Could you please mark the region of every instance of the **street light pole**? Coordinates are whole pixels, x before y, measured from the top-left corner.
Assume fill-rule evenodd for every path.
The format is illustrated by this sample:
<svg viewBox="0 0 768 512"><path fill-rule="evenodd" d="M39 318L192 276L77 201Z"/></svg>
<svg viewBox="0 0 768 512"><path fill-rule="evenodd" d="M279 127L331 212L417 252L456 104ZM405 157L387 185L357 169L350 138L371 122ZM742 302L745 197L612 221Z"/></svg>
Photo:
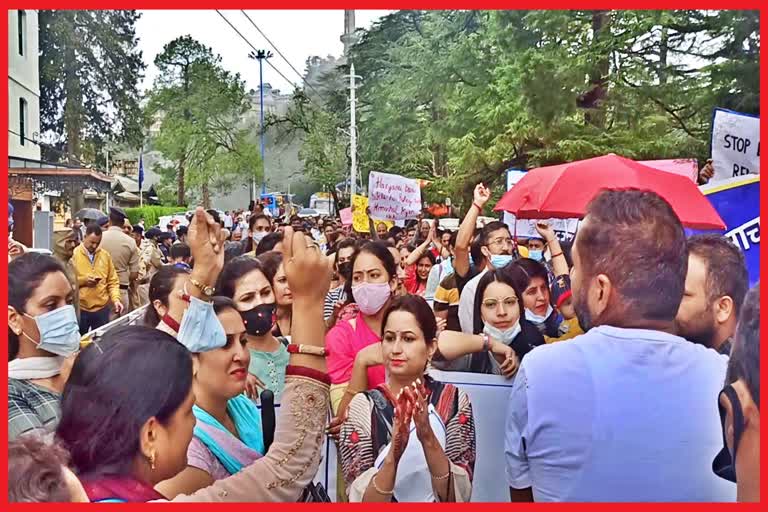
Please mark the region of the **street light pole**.
<svg viewBox="0 0 768 512"><path fill-rule="evenodd" d="M264 104L263 81L263 61L273 56L272 52L264 50L249 53L250 58L255 59L259 61L259 73L260 85L259 89L260 97L260 138L262 169L262 180L261 193L266 195L266 177L265 154L265 142L264 119ZM255 176L252 181L252 194L256 201L256 189Z"/></svg>
<svg viewBox="0 0 768 512"><path fill-rule="evenodd" d="M351 64L349 77L350 81L350 145L350 188L351 196L357 194L356 185L357 164L356 151L357 140L356 133L356 79L363 78L355 74L354 64Z"/></svg>

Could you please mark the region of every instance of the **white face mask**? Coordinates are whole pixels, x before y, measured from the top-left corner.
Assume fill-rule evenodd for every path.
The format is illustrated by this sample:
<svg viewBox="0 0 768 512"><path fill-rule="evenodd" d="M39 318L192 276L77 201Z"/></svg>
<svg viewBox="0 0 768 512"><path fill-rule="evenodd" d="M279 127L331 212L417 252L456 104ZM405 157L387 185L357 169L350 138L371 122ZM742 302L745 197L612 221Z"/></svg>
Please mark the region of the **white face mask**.
<svg viewBox="0 0 768 512"><path fill-rule="evenodd" d="M258 243L264 239L268 232L264 231L260 231L262 232L255 232L252 234L252 238L254 242L258 244Z"/></svg>
<svg viewBox="0 0 768 512"><path fill-rule="evenodd" d="M516 336L521 332L521 327L519 321L511 327L505 330L502 330L492 326L489 324L485 324L484 329L484 333L491 337L500 341L507 345L511 345Z"/></svg>
<svg viewBox="0 0 768 512"><path fill-rule="evenodd" d="M526 308L525 313L526 319L533 323L537 325L543 324L552 313L553 309L551 305L548 305L547 313L543 316L536 315L535 313L530 310Z"/></svg>

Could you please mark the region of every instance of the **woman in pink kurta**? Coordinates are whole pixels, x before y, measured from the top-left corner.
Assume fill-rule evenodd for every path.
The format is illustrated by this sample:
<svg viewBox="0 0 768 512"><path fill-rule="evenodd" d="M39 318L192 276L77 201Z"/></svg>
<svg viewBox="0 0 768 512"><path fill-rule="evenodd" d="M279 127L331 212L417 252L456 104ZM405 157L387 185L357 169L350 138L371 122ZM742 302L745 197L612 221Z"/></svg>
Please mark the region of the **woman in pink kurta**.
<svg viewBox="0 0 768 512"><path fill-rule="evenodd" d="M383 314L387 306L391 301L397 287L397 265L393 256L385 242L376 241L365 244L353 257L352 264L353 268L351 285L353 298L359 310L357 316L348 320L341 321L326 334L326 347L328 351L326 358L328 373L332 384L331 400L335 412L345 393L351 396L360 390L347 390L347 385L350 380L355 359L360 350L380 341L381 325ZM368 385L372 389L385 382L384 367L380 365L368 369Z"/></svg>

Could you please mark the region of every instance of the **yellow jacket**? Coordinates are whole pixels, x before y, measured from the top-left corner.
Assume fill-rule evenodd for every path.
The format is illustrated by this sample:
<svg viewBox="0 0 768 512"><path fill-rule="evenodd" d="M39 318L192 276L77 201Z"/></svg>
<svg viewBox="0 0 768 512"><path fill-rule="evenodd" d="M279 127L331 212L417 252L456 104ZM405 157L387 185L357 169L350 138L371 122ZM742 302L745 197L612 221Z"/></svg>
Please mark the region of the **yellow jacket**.
<svg viewBox="0 0 768 512"><path fill-rule="evenodd" d="M110 255L105 250L98 248L95 253L92 265L86 250L81 243L75 250L71 261L75 269L80 293L79 298L81 310L90 312L100 310L108 304L121 300L120 287L118 276ZM87 286L88 276L93 276L101 278L95 286Z"/></svg>

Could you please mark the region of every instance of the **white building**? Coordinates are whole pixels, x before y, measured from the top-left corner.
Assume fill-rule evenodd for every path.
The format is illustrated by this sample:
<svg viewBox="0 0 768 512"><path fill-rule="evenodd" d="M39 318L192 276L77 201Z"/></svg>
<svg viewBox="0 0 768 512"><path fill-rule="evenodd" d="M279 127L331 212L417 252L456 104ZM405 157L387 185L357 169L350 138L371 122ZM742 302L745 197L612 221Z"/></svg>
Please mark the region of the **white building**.
<svg viewBox="0 0 768 512"><path fill-rule="evenodd" d="M40 137L40 105L38 26L38 14L36 10L8 10L9 86L9 130L8 137L9 159L19 158L35 160L40 160L40 146L34 142Z"/></svg>

